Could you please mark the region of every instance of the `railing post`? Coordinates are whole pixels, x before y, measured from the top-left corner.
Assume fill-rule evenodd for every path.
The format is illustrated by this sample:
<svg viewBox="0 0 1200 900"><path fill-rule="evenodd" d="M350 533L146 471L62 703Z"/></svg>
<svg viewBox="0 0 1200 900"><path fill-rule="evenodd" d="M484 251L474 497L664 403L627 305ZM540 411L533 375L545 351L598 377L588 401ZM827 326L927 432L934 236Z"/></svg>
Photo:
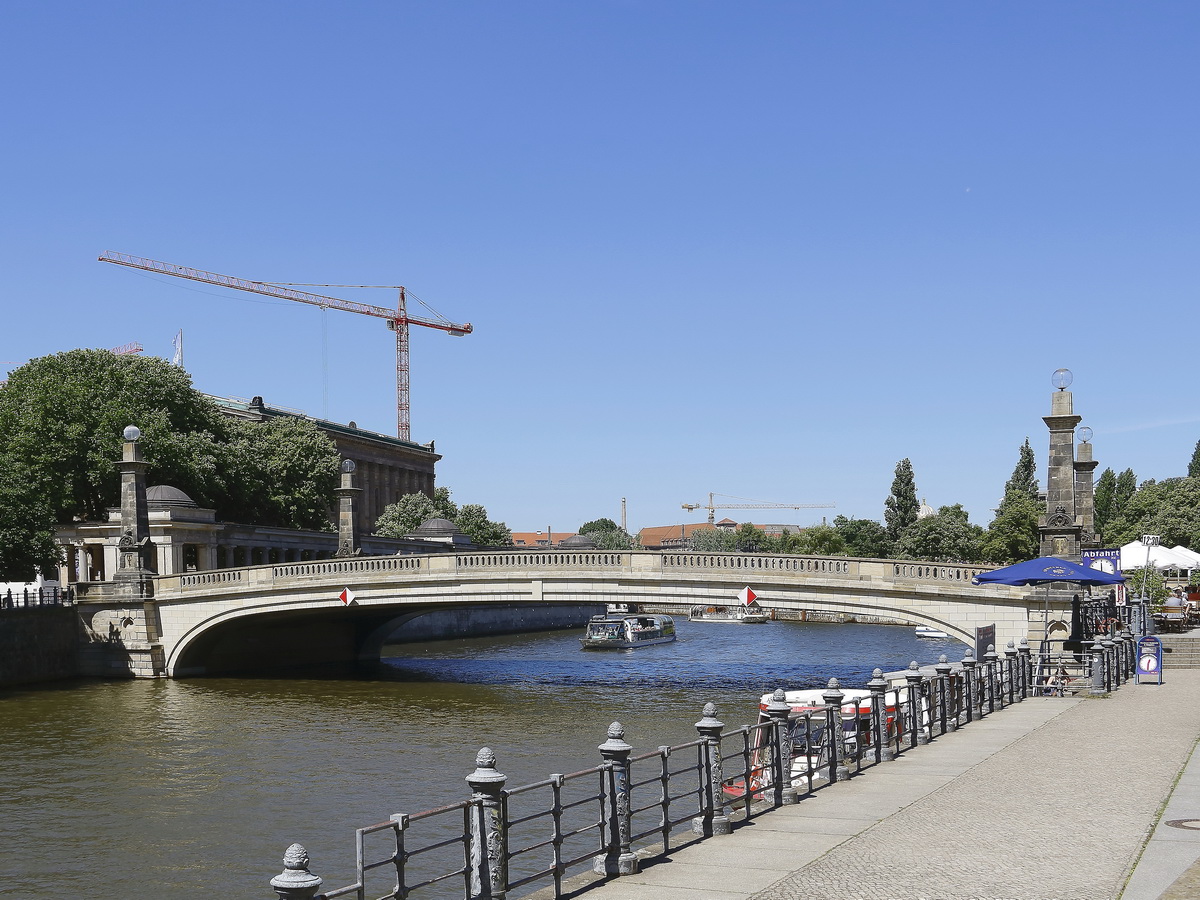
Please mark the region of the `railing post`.
<svg viewBox="0 0 1200 900"><path fill-rule="evenodd" d="M705 808L692 821L692 833L700 836L723 835L732 833L732 825L724 809L724 780L721 754L720 737L724 724L715 718L716 708L712 702L704 706L701 720L694 725L704 743L702 749L705 786L702 795ZM745 787L748 793L750 778L748 772Z"/></svg>
<svg viewBox="0 0 1200 900"><path fill-rule="evenodd" d="M890 735L888 731L886 698L887 684L881 668L875 668L872 674L872 678L867 685L872 695L872 707L876 717L875 727L876 755L876 762L891 761L895 758L890 745Z"/></svg>
<svg viewBox="0 0 1200 900"><path fill-rule="evenodd" d="M968 647L964 655L962 662L965 684L965 715L966 723L972 722L974 717L975 695L975 670L977 663L973 649Z"/></svg>
<svg viewBox="0 0 1200 900"><path fill-rule="evenodd" d="M797 792L791 783L792 753L792 743L789 736L788 729L791 707L786 701L786 693L780 688L774 691L767 707L766 712L772 723L772 768L773 806L795 804L798 800Z"/></svg>
<svg viewBox="0 0 1200 900"><path fill-rule="evenodd" d="M471 798L475 805L471 812L470 858L471 862L471 898L504 900L507 887L507 827L502 808L502 794L507 777L495 769L497 757L490 748L484 747L477 753L475 770L465 778L473 793Z"/></svg>
<svg viewBox="0 0 1200 900"><path fill-rule="evenodd" d="M1101 643L1104 649L1105 665L1105 683L1106 691L1111 691L1118 686L1117 680L1114 676L1115 663L1114 642L1109 636L1106 635L1102 638Z"/></svg>
<svg viewBox="0 0 1200 900"><path fill-rule="evenodd" d="M996 675L998 655L993 644L989 644L984 657L984 667L986 682L986 697L988 708L988 714L994 713L996 708ZM981 698L981 714L982 712L982 704L983 698Z"/></svg>
<svg viewBox="0 0 1200 900"><path fill-rule="evenodd" d="M598 875L625 875L636 874L639 870L639 859L631 850L631 804L629 770L629 758L633 748L624 741L624 728L619 722L613 722L608 729L606 742L598 747L608 768L604 814L605 831L608 843L605 854L593 858L593 872Z"/></svg>
<svg viewBox="0 0 1200 900"><path fill-rule="evenodd" d="M826 689L822 694L822 698L827 707L827 724L826 729L829 734L830 757L829 762L829 783L848 780L850 776L849 769L844 760L845 753L844 732L842 725L842 713L841 708L844 697L837 678L830 678Z"/></svg>
<svg viewBox="0 0 1200 900"><path fill-rule="evenodd" d="M1022 698L1032 696L1031 686L1032 682L1031 653L1027 638L1022 637L1018 643L1018 656L1020 667L1020 679L1019 686Z"/></svg>
<svg viewBox="0 0 1200 900"><path fill-rule="evenodd" d="M1094 696L1101 696L1106 692L1104 687L1105 681L1103 646L1100 640L1091 641L1090 655L1092 667L1089 695Z"/></svg>
<svg viewBox="0 0 1200 900"><path fill-rule="evenodd" d="M940 704L939 703L941 735L957 729L957 714L950 715L949 710L950 700L952 693L951 664L949 664L947 655L941 654L935 667L941 691Z"/></svg>
<svg viewBox="0 0 1200 900"><path fill-rule="evenodd" d="M930 736L922 725L922 707L924 700L922 685L925 679L919 670L919 664L913 659L905 673L907 685L913 732L910 741L910 747L928 745Z"/></svg>
<svg viewBox="0 0 1200 900"><path fill-rule="evenodd" d="M281 874L272 878L270 883L280 900L311 900L322 883L322 879L307 869L310 861L304 846L294 842L287 850L283 859L284 869Z"/></svg>
<svg viewBox="0 0 1200 900"><path fill-rule="evenodd" d="M1018 652L1014 640L1009 640L1005 650L1006 661L1008 677L1008 701L1010 705L1017 701L1018 697L1018 676L1017 672L1018 656ZM1022 695L1020 699L1024 699Z"/></svg>

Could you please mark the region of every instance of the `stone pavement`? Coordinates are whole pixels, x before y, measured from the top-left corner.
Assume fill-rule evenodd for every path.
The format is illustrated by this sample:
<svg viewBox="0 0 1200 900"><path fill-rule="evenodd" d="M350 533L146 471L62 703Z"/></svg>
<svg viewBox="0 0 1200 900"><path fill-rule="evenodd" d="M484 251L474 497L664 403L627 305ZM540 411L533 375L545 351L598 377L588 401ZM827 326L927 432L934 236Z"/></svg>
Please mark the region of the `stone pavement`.
<svg viewBox="0 0 1200 900"><path fill-rule="evenodd" d="M670 853L667 861L647 861L641 873L586 887L578 894L590 900L967 900L1169 900L1200 895L1200 754L1184 771L1200 733L1200 670L1168 670L1164 686L1127 684L1107 698L1031 698L843 782L823 789L798 804L769 812L729 836L697 841Z"/></svg>

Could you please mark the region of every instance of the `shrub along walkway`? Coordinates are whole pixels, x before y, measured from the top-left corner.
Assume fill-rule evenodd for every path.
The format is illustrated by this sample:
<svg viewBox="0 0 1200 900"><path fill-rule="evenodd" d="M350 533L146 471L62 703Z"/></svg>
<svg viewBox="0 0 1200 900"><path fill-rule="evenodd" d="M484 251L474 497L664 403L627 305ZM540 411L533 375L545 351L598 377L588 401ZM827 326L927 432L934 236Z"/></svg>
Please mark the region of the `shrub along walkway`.
<svg viewBox="0 0 1200 900"><path fill-rule="evenodd" d="M1200 733L1200 670L1167 670L1165 685L1125 685L1108 697L1030 698L842 783L824 788L797 805L771 811L729 835L696 842L671 852L665 861L646 862L641 873L586 887L579 894L590 900L913 900L924 897L954 900L1118 900L1195 897L1200 878L1200 833L1185 826L1190 819L1200 829L1200 759L1184 771Z"/></svg>

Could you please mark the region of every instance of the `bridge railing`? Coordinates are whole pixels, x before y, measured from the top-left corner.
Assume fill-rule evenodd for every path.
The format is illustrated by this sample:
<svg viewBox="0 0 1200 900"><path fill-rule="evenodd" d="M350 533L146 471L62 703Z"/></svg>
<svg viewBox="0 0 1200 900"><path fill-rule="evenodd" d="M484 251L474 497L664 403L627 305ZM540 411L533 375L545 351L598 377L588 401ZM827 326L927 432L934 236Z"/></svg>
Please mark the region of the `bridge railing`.
<svg viewBox="0 0 1200 900"><path fill-rule="evenodd" d="M23 588L16 590L8 588L0 592L0 610L10 610L41 607L62 606L72 605L75 601L75 594L73 588L49 587L32 588Z"/></svg>
<svg viewBox="0 0 1200 900"><path fill-rule="evenodd" d="M944 654L936 664L887 674L876 668L866 690L847 695L832 678L818 703L791 704L779 689L762 705L759 723L726 731L712 703L705 705L694 741L635 755L619 722L609 726L599 765L509 789L492 750L483 747L467 780L473 792L468 800L415 814L399 814L356 831L355 882L317 895L322 880L310 871L307 852L298 843L287 849L284 872L270 882L279 897L289 900L331 900L335 898L494 897L538 883L550 884L557 899L566 891L565 876L584 867L601 877L637 873L642 857L663 855L683 842L726 834L757 816L858 775L1028 698L1038 696L1029 648L1009 646L1002 654L992 649L979 661L969 649L961 662L949 663ZM1123 636L1094 649L1094 664L1108 671L1101 686L1111 691L1132 676L1133 637Z"/></svg>

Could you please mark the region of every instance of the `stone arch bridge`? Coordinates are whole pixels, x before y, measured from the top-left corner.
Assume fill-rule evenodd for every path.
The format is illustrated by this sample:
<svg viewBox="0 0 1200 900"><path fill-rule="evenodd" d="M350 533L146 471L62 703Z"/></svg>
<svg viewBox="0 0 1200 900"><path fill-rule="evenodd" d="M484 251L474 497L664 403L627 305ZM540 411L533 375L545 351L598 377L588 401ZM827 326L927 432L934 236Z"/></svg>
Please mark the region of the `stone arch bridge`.
<svg viewBox="0 0 1200 900"><path fill-rule="evenodd" d="M437 609L490 607L517 610L540 605L574 606L625 601L683 613L695 605L729 605L747 584L758 594L760 605L791 616L809 612L934 626L973 644L976 626L995 624L998 649L1011 640L1041 637L1045 619L1063 620L1063 608L1044 616L1041 600L1026 589L971 585L972 577L987 568L967 565L845 558L645 551L497 551L423 555L377 556L223 569L152 578L152 592L145 586L120 594L116 582L81 585L79 606L85 632L84 669L91 674L187 676L285 664L376 659L386 637L406 621ZM348 605L338 596L347 587L355 597Z"/></svg>

